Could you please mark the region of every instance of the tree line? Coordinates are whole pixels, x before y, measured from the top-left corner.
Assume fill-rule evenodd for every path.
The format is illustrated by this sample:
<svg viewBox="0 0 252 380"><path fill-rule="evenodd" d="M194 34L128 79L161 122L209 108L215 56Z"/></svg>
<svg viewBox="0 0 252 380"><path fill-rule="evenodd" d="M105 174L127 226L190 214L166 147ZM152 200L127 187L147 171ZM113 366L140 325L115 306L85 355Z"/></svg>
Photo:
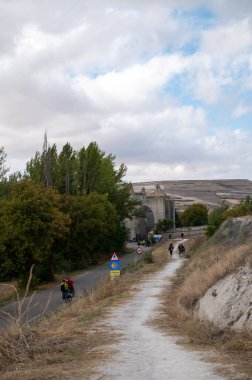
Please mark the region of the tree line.
<svg viewBox="0 0 252 380"><path fill-rule="evenodd" d="M0 280L18 278L21 283L26 279L31 265L35 264L33 281L36 283L53 279L55 272L83 269L87 266L109 258L113 250L122 251L128 233L124 226L123 220L137 213L139 202L134 201L131 197L131 185L124 180L127 169L124 163L116 169L115 156L103 152L95 142L78 150L74 150L69 143L65 144L59 153L56 145L48 146L46 134L42 152L36 152L35 156L28 162L24 173L15 173L7 177L6 156L4 148L0 148ZM196 204L189 206L182 214L176 213L176 227L185 226L196 226L208 224L207 233L210 237L226 218L252 214L252 199L248 197L231 210L225 202L209 213L205 205ZM157 232L167 231L174 226L172 220L160 220L155 227Z"/></svg>
<svg viewBox="0 0 252 380"><path fill-rule="evenodd" d="M106 155L94 141L76 152L68 142L58 154L56 145L48 147L46 135L42 153L36 152L35 156L28 162L24 174L18 173L6 177L7 169L5 165L6 155L3 148L0 149L0 268L0 280L19 278L21 283L26 277L32 264L35 264L34 277L35 282L47 281L53 278L55 272L76 270L109 258L113 250L121 250L127 237L127 232L122 222L126 217L130 216L134 208L135 203L130 196L130 184L124 181L127 168L123 163L117 170L115 163L115 158L112 154Z"/></svg>
<svg viewBox="0 0 252 380"><path fill-rule="evenodd" d="M252 214L252 199L250 196L246 196L244 200L243 198L235 207L231 208L230 207L227 202L223 201L220 205L215 207L212 211L208 212L208 210L206 206L200 203L193 204L180 213L176 212L175 221L176 227L184 227L203 226L207 226L206 232L209 237L213 235L219 228L224 221L229 218L238 217L244 216ZM170 219L162 219L157 222L155 226L155 232L158 233L167 232L173 228L173 221Z"/></svg>

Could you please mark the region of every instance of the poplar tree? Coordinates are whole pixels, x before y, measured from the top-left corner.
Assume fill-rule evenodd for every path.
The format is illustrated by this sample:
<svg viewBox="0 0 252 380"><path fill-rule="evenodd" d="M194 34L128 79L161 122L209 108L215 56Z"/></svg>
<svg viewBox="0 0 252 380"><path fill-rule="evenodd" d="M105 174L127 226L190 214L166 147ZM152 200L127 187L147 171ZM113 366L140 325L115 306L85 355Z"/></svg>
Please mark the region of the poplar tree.
<svg viewBox="0 0 252 380"><path fill-rule="evenodd" d="M9 168L6 168L5 163L6 163L6 159L7 155L4 150L4 147L0 147L0 180L3 180L5 176L9 170Z"/></svg>

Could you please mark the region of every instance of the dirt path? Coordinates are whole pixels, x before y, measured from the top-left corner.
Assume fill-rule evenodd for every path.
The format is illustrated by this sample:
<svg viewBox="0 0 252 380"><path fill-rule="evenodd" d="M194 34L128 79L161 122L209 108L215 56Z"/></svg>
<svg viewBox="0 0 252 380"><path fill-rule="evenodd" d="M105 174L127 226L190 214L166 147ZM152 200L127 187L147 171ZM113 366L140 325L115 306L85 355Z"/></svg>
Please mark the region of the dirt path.
<svg viewBox="0 0 252 380"><path fill-rule="evenodd" d="M159 296L167 282L181 264L183 260L179 259L176 254L166 267L139 286L139 290L131 300L122 306L118 306L113 310L109 319L106 323L107 328L113 333L119 333L121 337L119 343L106 348L107 352L111 349L111 358L104 368L101 364L92 380L118 379L125 380L131 379L138 380L186 380L207 380L209 379L220 380L224 378L214 374L214 366L201 360L202 356L199 352L191 352L175 343L175 337L164 335L147 323L150 319L154 317L160 303Z"/></svg>

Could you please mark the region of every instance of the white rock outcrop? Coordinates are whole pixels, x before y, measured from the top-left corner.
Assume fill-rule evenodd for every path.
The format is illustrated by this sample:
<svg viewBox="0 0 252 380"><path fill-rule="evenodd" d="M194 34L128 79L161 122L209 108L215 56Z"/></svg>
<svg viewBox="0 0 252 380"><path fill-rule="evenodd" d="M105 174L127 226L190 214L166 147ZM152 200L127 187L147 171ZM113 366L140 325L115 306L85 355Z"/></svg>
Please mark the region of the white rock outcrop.
<svg viewBox="0 0 252 380"><path fill-rule="evenodd" d="M202 320L208 320L221 329L228 327L239 330L244 328L252 331L252 269L248 266L243 267L238 271L227 276L208 289L204 296L199 301L196 310L197 316Z"/></svg>

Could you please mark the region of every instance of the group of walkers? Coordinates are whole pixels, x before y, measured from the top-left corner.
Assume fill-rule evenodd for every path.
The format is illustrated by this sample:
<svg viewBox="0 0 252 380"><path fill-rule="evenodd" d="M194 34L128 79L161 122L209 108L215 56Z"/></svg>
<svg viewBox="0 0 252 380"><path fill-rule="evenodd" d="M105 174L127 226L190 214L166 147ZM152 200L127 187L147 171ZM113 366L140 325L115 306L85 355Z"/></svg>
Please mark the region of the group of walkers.
<svg viewBox="0 0 252 380"><path fill-rule="evenodd" d="M179 256L182 257L185 255L185 248L183 244L181 243L180 242L178 246ZM172 243L170 243L168 247L168 250L170 254L170 257L172 257L174 249L174 247Z"/></svg>
<svg viewBox="0 0 252 380"><path fill-rule="evenodd" d="M62 293L62 298L64 302L70 302L75 295L74 284L74 280L70 277L65 278L67 279L63 279L60 285L60 289Z"/></svg>

